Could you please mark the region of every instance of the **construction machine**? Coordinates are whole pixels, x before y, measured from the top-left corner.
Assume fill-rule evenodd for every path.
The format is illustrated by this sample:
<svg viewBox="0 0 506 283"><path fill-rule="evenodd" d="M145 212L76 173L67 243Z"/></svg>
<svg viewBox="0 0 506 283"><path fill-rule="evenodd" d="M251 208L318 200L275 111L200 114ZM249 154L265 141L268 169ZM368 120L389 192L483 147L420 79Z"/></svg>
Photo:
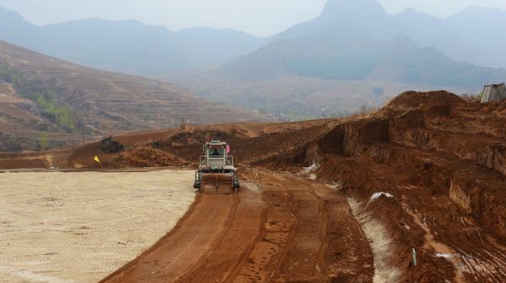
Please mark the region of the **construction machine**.
<svg viewBox="0 0 506 283"><path fill-rule="evenodd" d="M225 142L214 139L203 145L202 153L200 160L199 167L195 174L194 188L198 189L199 192L238 192L240 185L237 170L234 165L234 159L230 152L230 146Z"/></svg>

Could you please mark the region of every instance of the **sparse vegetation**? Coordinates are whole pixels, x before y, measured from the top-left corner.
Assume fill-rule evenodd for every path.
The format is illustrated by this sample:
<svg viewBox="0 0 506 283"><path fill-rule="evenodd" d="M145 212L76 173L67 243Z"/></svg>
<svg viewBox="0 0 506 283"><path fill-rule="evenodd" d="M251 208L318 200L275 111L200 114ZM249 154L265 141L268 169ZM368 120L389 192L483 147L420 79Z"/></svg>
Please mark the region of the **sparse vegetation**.
<svg viewBox="0 0 506 283"><path fill-rule="evenodd" d="M27 79L22 73L9 66L9 65L0 63L0 80L11 84L19 95L34 102L39 106L42 116L54 123L68 132L72 132L75 128L74 118L70 107L62 103L57 102L59 97L57 88L46 87L41 81Z"/></svg>
<svg viewBox="0 0 506 283"><path fill-rule="evenodd" d="M35 149L38 147L38 143L35 141L28 138L22 137L17 137L9 135L5 133L0 133L0 152L4 151L5 152L20 152L24 149L27 148L31 148Z"/></svg>
<svg viewBox="0 0 506 283"><path fill-rule="evenodd" d="M39 145L41 150L45 150L47 149L49 144L48 140L48 136L47 133L42 133L39 138Z"/></svg>
<svg viewBox="0 0 506 283"><path fill-rule="evenodd" d="M42 108L43 112L42 114L50 120L56 123L68 131L72 131L75 127L74 121L72 115L72 111L69 106L63 105L58 105L56 101L52 99L45 98L45 97L41 95L36 98L37 104Z"/></svg>
<svg viewBox="0 0 506 283"><path fill-rule="evenodd" d="M7 132L12 136L24 136L34 141L27 147L23 146L23 150L38 150L40 133L48 133L48 150L56 141L65 145L73 145L86 140L95 140L107 133L115 133L122 131L144 130L179 126L178 122L183 118L195 124L250 120L264 120L260 114L232 108L222 104L212 103L187 95L172 84L121 74L110 73L83 67L26 50L0 41L0 82L6 90L7 97L1 98L8 103L0 104L0 118L6 123L1 123L3 133Z"/></svg>
<svg viewBox="0 0 506 283"><path fill-rule="evenodd" d="M18 72L12 68L8 65L0 62L0 82L5 82L13 84L14 86L19 85L20 85L22 80L23 80L22 75L20 72Z"/></svg>

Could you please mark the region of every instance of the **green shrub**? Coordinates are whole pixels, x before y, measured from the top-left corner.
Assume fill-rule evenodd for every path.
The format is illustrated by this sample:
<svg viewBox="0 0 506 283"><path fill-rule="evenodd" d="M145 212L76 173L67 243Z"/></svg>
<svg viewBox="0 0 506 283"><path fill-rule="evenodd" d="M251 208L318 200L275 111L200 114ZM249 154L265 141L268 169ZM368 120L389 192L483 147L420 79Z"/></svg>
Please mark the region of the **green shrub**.
<svg viewBox="0 0 506 283"><path fill-rule="evenodd" d="M73 119L72 115L72 111L69 106L63 105L58 105L56 101L50 98L47 98L41 95L39 95L36 100L37 104L42 108L43 112L45 112L47 117L54 122L60 126L67 129L72 130L75 128Z"/></svg>

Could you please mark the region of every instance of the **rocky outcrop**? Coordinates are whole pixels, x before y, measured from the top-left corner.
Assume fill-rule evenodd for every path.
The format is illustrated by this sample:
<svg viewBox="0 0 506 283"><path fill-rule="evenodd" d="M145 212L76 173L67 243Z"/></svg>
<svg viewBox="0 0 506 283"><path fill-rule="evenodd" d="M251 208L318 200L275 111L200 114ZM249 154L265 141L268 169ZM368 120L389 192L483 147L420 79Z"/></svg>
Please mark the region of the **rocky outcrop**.
<svg viewBox="0 0 506 283"><path fill-rule="evenodd" d="M320 140L319 145L323 153L336 154L349 156L366 151L372 146L389 142L389 121L384 119L374 119L372 120L361 120L338 126Z"/></svg>

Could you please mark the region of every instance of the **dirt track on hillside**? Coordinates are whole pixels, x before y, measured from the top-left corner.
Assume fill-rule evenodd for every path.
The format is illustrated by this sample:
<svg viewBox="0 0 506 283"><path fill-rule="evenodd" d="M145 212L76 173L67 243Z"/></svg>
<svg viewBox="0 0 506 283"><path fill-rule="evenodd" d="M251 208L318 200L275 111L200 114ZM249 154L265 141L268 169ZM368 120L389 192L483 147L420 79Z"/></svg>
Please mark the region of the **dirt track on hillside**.
<svg viewBox="0 0 506 283"><path fill-rule="evenodd" d="M353 282L372 282L373 272L373 260L369 245L361 230L359 225L353 217L345 198L330 188L288 175L280 175L256 170L248 179L256 183L247 183L239 194L218 195L212 194L202 194L173 231L136 259L101 282L297 282L331 282L331 280L349 280L353 277Z"/></svg>

